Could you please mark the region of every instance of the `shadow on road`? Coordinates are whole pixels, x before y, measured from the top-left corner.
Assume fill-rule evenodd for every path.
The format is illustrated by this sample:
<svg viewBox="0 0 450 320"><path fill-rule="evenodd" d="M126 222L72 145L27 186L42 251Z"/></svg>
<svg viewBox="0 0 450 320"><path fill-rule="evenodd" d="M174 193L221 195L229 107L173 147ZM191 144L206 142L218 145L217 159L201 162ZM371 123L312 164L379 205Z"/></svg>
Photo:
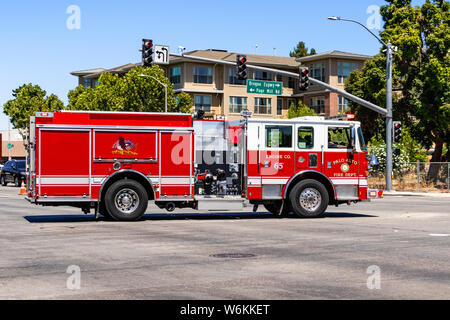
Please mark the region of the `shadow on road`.
<svg viewBox="0 0 450 320"><path fill-rule="evenodd" d="M158 221L159 220L206 220L247 219L285 219L298 218L296 215L292 214L282 217L276 216L267 212L223 212L217 213L212 212L208 213L180 213L174 214L170 213L160 214L147 214L142 217L141 221L152 220ZM83 215L46 215L24 216L24 219L31 223L57 223L80 222L91 222L95 221L94 215ZM326 212L325 216L321 219L336 218L355 218L378 217L373 215L361 214L342 212ZM102 216L101 215L97 221L111 221Z"/></svg>

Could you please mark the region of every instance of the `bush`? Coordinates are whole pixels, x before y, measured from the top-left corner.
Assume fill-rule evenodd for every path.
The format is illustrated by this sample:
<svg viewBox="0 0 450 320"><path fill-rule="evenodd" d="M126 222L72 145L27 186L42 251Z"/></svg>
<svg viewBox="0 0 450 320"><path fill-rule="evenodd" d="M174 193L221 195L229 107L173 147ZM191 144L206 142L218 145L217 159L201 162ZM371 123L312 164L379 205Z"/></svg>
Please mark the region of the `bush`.
<svg viewBox="0 0 450 320"><path fill-rule="evenodd" d="M393 149L400 149L400 154L397 155L393 153L393 172L395 176L400 176L408 172L414 165L410 163L410 160L407 151L399 144L395 143L393 146ZM385 173L386 169L386 145L383 141L382 143L369 145L368 148L369 154L376 156L379 162L379 165L373 166L372 171L374 175L381 175Z"/></svg>

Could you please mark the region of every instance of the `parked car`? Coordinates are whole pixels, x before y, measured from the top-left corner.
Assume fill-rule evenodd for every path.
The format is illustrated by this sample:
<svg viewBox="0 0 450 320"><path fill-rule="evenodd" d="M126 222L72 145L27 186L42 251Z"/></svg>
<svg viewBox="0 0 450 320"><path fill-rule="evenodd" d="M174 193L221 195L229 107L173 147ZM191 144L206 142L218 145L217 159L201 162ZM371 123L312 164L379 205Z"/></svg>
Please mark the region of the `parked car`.
<svg viewBox="0 0 450 320"><path fill-rule="evenodd" d="M6 186L8 182L13 182L16 187L20 187L22 182L25 182L26 178L26 164L25 160L10 160L5 163L1 170L0 177L0 185Z"/></svg>

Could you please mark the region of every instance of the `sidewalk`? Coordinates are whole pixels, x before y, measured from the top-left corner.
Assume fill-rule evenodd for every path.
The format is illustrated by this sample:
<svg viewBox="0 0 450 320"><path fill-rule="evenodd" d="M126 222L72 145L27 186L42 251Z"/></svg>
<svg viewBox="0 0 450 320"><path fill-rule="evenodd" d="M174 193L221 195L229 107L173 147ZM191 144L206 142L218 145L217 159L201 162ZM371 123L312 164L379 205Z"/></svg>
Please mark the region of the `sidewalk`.
<svg viewBox="0 0 450 320"><path fill-rule="evenodd" d="M415 196L430 197L449 198L450 200L450 193L440 192L427 192L407 191L397 191L391 190L393 191L384 191L384 196Z"/></svg>

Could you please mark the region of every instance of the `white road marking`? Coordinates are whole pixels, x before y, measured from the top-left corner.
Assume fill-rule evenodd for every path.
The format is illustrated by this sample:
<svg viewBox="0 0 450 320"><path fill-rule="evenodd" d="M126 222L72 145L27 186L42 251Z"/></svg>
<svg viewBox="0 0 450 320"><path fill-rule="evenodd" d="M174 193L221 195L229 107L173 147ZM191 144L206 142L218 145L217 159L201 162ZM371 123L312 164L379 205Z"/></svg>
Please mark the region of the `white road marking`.
<svg viewBox="0 0 450 320"><path fill-rule="evenodd" d="M450 236L450 234L429 234L430 236L441 237L445 237Z"/></svg>

